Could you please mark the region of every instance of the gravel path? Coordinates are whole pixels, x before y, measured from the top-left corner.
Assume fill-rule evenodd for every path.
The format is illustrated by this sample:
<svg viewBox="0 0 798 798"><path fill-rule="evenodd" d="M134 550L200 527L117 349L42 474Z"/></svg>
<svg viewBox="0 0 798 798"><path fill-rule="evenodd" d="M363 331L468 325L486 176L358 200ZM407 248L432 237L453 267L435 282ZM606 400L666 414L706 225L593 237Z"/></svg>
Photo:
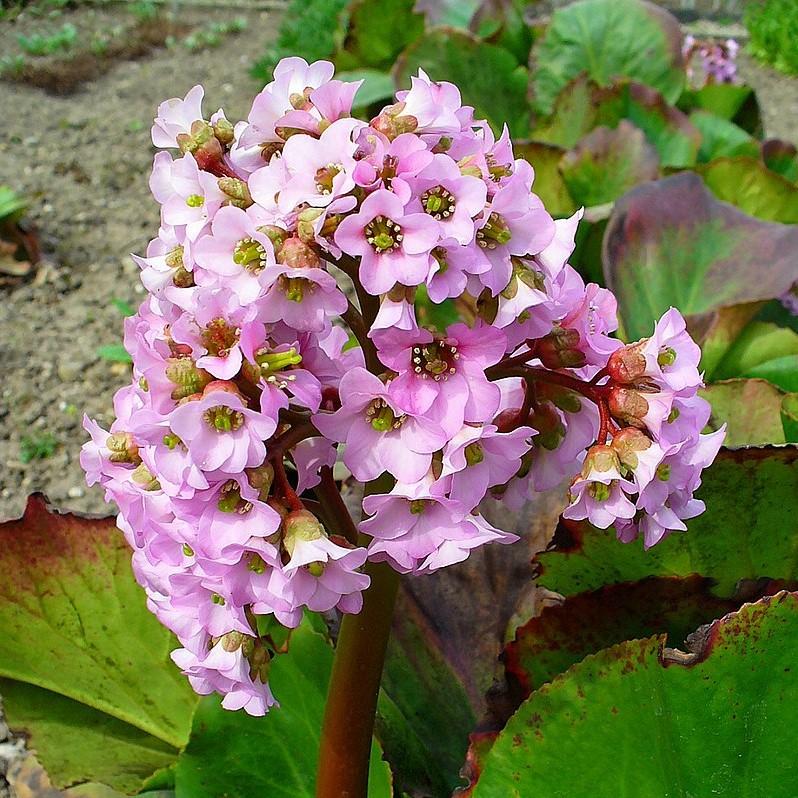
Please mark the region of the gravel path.
<svg viewBox="0 0 798 798"><path fill-rule="evenodd" d="M166 97L182 95L196 82L205 85L208 111L223 106L232 121L245 115L258 85L247 72L274 33L277 16L268 12L234 10L248 21L244 33L226 38L220 47L193 53L180 46L159 50L145 60L120 64L72 97L52 97L35 88L0 82L0 107L4 108L4 130L0 142L0 184L8 183L30 200L30 216L39 229L46 258L35 281L0 297L0 518L21 514L27 493L43 489L55 504L82 511L102 511L101 492L87 489L76 459L84 436L80 423L84 411L104 423L112 419L111 394L126 381L126 367L98 358L97 347L121 340L121 313L114 300L136 306L143 295L129 252L142 252L157 229L158 209L149 196L147 181L153 151L149 143L149 127L157 104ZM88 8L60 16L51 28L72 20L79 29L100 29L130 19L123 6L108 10ZM22 463L20 446L24 436L36 440L49 431L57 441L53 456ZM42 27L40 19L0 25L0 52L16 51L16 33ZM230 19L231 13L195 9L185 14L186 22L197 23Z"/></svg>

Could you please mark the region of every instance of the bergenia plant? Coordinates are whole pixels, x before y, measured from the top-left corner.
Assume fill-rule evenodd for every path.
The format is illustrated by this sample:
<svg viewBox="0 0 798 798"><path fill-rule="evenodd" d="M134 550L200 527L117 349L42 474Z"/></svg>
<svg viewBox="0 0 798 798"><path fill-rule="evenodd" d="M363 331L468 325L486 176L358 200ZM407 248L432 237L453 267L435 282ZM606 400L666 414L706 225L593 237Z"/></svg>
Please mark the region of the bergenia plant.
<svg viewBox="0 0 798 798"><path fill-rule="evenodd" d="M516 535L491 525L480 513L480 501L491 495L516 508L536 492L561 485L571 498L565 514L653 546L704 509L693 495L722 441L724 431L703 435L710 408L700 396L699 351L675 308L664 314L648 338L625 346L617 337L616 300L608 290L585 282L568 263L581 213L555 221L534 192L534 168L515 157L507 129L498 136L462 102L457 86L419 76L368 124L349 115L360 84L334 80L332 64L292 58L281 61L244 121L232 125L221 111L204 118L201 86L161 105L151 133L158 152L149 185L161 207L161 227L138 264L149 297L126 323L125 343L133 359L133 381L115 395L116 419L107 431L89 419L81 461L90 484L101 483L133 551L133 567L152 611L182 644L171 656L199 694L221 693L224 707L262 716L279 705L268 684L277 626L296 628L305 611L343 614L322 734L318 794L364 796L375 707L399 576L428 574L464 560L479 546L514 543ZM455 298L474 311L469 321L431 330L418 323L414 298L422 288L435 304Z"/></svg>

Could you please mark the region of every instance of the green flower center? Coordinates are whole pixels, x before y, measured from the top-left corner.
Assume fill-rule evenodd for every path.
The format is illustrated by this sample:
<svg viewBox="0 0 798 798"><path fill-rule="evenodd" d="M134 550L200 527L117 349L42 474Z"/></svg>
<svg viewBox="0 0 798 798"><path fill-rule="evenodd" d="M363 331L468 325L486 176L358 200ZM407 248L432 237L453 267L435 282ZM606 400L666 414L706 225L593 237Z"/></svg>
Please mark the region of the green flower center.
<svg viewBox="0 0 798 798"><path fill-rule="evenodd" d="M597 501L600 502L606 501L610 495L611 489L610 485L599 482L592 482L588 488L588 492L591 497Z"/></svg>
<svg viewBox="0 0 798 798"><path fill-rule="evenodd" d="M378 254L389 250L395 250L399 248L403 239L402 228L392 220L380 215L378 215L364 227L364 233L367 241Z"/></svg>
<svg viewBox="0 0 798 798"><path fill-rule="evenodd" d="M339 163L329 163L324 167L318 169L314 178L316 187L319 193L323 195L328 195L332 193L334 179L343 169L343 165Z"/></svg>
<svg viewBox="0 0 798 798"><path fill-rule="evenodd" d="M298 303L302 302L306 293L314 293L316 284L313 281L299 277L288 277L282 274L278 279L278 287L284 294L289 301Z"/></svg>
<svg viewBox="0 0 798 798"><path fill-rule="evenodd" d="M240 484L234 480L229 480L222 488L217 504L218 509L223 512L230 513L245 514L252 509L252 503L242 498L240 492Z"/></svg>
<svg viewBox="0 0 798 798"><path fill-rule="evenodd" d="M481 463L484 459L484 450L479 442L475 442L468 445L464 450L467 466L472 466Z"/></svg>
<svg viewBox="0 0 798 798"><path fill-rule="evenodd" d="M511 240L512 235L508 225L505 220L501 215L492 212L489 217L485 225L476 232L476 239L479 246L491 250L496 248L496 246L506 244Z"/></svg>
<svg viewBox="0 0 798 798"><path fill-rule="evenodd" d="M379 432L387 432L391 430L400 428L404 422L406 416L402 415L397 417L392 409L384 399L374 399L367 407L365 413L366 420L370 423L373 429Z"/></svg>
<svg viewBox="0 0 798 798"><path fill-rule="evenodd" d="M205 199L202 195L196 194L192 194L187 197L185 201L186 205L192 208L196 208L204 206Z"/></svg>
<svg viewBox="0 0 798 798"><path fill-rule="evenodd" d="M202 331L200 335L200 340L210 356L227 357L231 348L237 344L240 332L238 328L232 326L224 318L216 318L209 323Z"/></svg>
<svg viewBox="0 0 798 798"><path fill-rule="evenodd" d="M672 347L663 347L658 355L657 360L658 363L661 367L665 367L673 365L677 358L677 353Z"/></svg>
<svg viewBox="0 0 798 798"><path fill-rule="evenodd" d="M244 415L239 411L227 406L219 405L208 409L203 413L203 418L208 425L219 433L231 432L240 429L244 422Z"/></svg>
<svg viewBox="0 0 798 798"><path fill-rule="evenodd" d="M266 250L262 244L250 237L246 237L238 242L235 247L232 258L234 262L250 272L257 272L266 267L268 263Z"/></svg>
<svg viewBox="0 0 798 798"><path fill-rule="evenodd" d="M456 199L444 186L438 185L422 193L420 198L425 211L435 219L439 221L447 219L454 213L456 205Z"/></svg>

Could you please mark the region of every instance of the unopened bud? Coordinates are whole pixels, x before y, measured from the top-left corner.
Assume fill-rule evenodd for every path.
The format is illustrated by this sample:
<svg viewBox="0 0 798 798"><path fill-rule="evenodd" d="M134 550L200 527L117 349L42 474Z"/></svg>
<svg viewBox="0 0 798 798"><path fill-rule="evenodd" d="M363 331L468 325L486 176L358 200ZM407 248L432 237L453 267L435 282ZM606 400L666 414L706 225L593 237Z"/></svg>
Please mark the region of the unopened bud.
<svg viewBox="0 0 798 798"><path fill-rule="evenodd" d="M297 543L314 541L327 537L324 528L317 518L310 512L304 509L290 512L283 520L283 543L288 554L292 557Z"/></svg>
<svg viewBox="0 0 798 798"><path fill-rule="evenodd" d="M131 479L145 491L160 490L160 485L156 478L142 462L131 472Z"/></svg>
<svg viewBox="0 0 798 798"><path fill-rule="evenodd" d="M608 361L607 370L613 381L624 384L632 384L646 373L646 361L640 350L640 344L633 345L625 346L613 352Z"/></svg>
<svg viewBox="0 0 798 798"><path fill-rule="evenodd" d="M585 365L586 361L585 355L577 348L580 342L579 332L573 329L556 326L551 332L542 338L537 340L536 353L545 367L550 369L567 368L577 368Z"/></svg>
<svg viewBox="0 0 798 798"><path fill-rule="evenodd" d="M539 432L533 439L535 444L549 450L554 450L559 446L565 435L565 427L559 414L553 405L548 402L540 402L530 416L529 424Z"/></svg>
<svg viewBox="0 0 798 798"><path fill-rule="evenodd" d="M610 390L608 400L609 410L613 417L627 424L643 428L642 420L648 412L649 408L648 402L640 392L634 389L615 386Z"/></svg>
<svg viewBox="0 0 798 798"><path fill-rule="evenodd" d="M593 446L588 450L583 464L581 473L584 478L588 478L592 472L596 472L603 473L611 471L620 471L620 460L618 455L614 449L608 445L598 444Z"/></svg>
<svg viewBox="0 0 798 798"><path fill-rule="evenodd" d="M315 241L316 235L314 224L319 218L323 214L324 210L319 208L306 208L298 214L297 221L297 235L302 242L309 244Z"/></svg>
<svg viewBox="0 0 798 798"><path fill-rule="evenodd" d="M314 248L302 240L298 237L291 237L284 241L277 258L278 263L293 268L319 268L321 261L319 256Z"/></svg>
<svg viewBox="0 0 798 798"><path fill-rule="evenodd" d="M370 126L384 135L391 141L403 133L414 132L418 126L418 121L414 116L402 114L405 107L405 103L401 102L385 108L376 118L370 121Z"/></svg>
<svg viewBox="0 0 798 798"><path fill-rule="evenodd" d="M217 182L219 189L228 197L226 204L245 209L251 206L253 202L247 183L240 179L232 177L220 177Z"/></svg>
<svg viewBox="0 0 798 798"><path fill-rule="evenodd" d="M176 386L171 394L171 398L178 401L199 392L214 379L209 373L197 367L191 358L177 358L169 361L165 371L166 378Z"/></svg>
<svg viewBox="0 0 798 798"><path fill-rule="evenodd" d="M213 132L216 138L224 145L228 145L232 143L234 139L234 126L226 118L222 117L213 123Z"/></svg>
<svg viewBox="0 0 798 798"><path fill-rule="evenodd" d="M106 446L110 452L109 461L115 463L127 463L136 465L141 462L138 447L135 442L132 434L128 432L119 432L109 435L106 442Z"/></svg>
<svg viewBox="0 0 798 798"><path fill-rule="evenodd" d="M248 636L238 631L231 631L221 637L220 640L223 649L228 652L235 652L240 648Z"/></svg>
<svg viewBox="0 0 798 798"><path fill-rule="evenodd" d="M255 468L244 469L252 488L258 491L260 500L264 500L268 497L274 478L274 467L267 461Z"/></svg>
<svg viewBox="0 0 798 798"><path fill-rule="evenodd" d="M650 438L642 431L634 427L626 427L613 435L611 446L618 455L620 462L630 470L636 469L639 463L638 452L644 451L652 445Z"/></svg>

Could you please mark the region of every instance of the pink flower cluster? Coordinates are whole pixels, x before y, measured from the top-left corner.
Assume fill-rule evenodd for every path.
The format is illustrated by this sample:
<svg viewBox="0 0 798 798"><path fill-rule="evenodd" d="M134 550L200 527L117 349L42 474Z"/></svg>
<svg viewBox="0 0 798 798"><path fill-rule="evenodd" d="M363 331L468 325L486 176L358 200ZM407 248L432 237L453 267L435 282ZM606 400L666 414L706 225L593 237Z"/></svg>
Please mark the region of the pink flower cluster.
<svg viewBox="0 0 798 798"><path fill-rule="evenodd" d="M138 262L148 297L125 327L125 344L134 361L133 382L115 397L115 420L108 431L86 419L90 439L80 457L90 484L100 483L119 508L119 524L133 549L134 568L152 610L184 646L172 655L199 693L221 692L226 707L261 715L275 702L268 686L269 664L277 648L268 623L296 627L304 610L358 613L369 581L365 561L385 561L401 573L423 574L462 560L483 543L511 543L517 536L490 526L478 509L488 493L514 503L577 475L569 515L606 526L616 521L624 541L641 531L648 546L701 510L692 494L723 435L699 436L708 414L696 393L698 352L673 309L658 323L654 337L625 348L611 334L617 327L615 299L608 290L585 282L568 263L580 214L555 222L533 191L534 169L514 156L507 130L499 137L462 102L454 84L432 82L423 72L368 124L349 115L360 84L334 80L332 64L289 58L277 65L274 78L255 99L247 120L232 125L221 111L204 120L201 87L161 105L151 133L156 146L179 151L156 154L150 185L161 208L161 230ZM416 299L423 290L433 304L456 298L465 321L434 331L418 324ZM364 520L349 517L336 480L369 483L362 505Z"/></svg>
<svg viewBox="0 0 798 798"><path fill-rule="evenodd" d="M739 45L735 39L728 39L724 41L706 40L700 40L688 34L684 39L682 52L687 68L687 76L692 80L696 78L692 64L696 56L700 62L700 83L737 83L737 67L736 58L739 51Z"/></svg>

